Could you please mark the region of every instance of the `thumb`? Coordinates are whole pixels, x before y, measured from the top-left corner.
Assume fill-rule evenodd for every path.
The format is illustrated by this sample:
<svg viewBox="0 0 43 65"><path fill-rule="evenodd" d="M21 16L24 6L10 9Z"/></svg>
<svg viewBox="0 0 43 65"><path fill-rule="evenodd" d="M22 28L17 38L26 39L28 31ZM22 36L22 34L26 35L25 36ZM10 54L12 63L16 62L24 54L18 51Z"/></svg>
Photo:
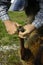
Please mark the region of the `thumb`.
<svg viewBox="0 0 43 65"><path fill-rule="evenodd" d="M20 34L24 36L29 33L27 32L29 31L24 31L26 32L24 32Z"/></svg>

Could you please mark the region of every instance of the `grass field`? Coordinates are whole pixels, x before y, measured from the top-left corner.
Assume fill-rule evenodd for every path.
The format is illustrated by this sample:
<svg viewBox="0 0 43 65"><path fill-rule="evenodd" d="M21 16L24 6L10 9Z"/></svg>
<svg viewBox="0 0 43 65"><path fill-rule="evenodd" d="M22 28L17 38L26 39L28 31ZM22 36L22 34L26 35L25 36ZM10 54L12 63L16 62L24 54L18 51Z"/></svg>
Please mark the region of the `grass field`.
<svg viewBox="0 0 43 65"><path fill-rule="evenodd" d="M16 46L19 46L19 39L17 34L16 35L9 35L6 30L5 27L2 21L0 20L0 47L2 47L2 46L12 46L13 44L16 44ZM14 62L17 62L17 63L15 63L15 65L17 65L17 63L19 63L20 60L17 54L17 50L16 51L12 50L11 48L10 51L9 50L5 51L5 48L4 48L4 52L3 51L0 51L0 63L4 61L4 63L2 63L2 65L14 65ZM22 11L22 12L8 12L9 15L10 16L10 18L12 21L15 21L22 25L22 26L25 25L26 19L28 18L26 17L25 12ZM8 63L8 62L13 62L12 64L11 63ZM1 48L3 50L3 48ZM7 61L7 64L6 61Z"/></svg>
<svg viewBox="0 0 43 65"><path fill-rule="evenodd" d="M5 45L12 44L19 39L17 37L16 35L10 35L8 34L2 21L0 21L0 45ZM15 21L22 25L24 25L27 17L26 16L24 12L9 12L10 19L13 21ZM14 41L14 42L13 43L13 41Z"/></svg>

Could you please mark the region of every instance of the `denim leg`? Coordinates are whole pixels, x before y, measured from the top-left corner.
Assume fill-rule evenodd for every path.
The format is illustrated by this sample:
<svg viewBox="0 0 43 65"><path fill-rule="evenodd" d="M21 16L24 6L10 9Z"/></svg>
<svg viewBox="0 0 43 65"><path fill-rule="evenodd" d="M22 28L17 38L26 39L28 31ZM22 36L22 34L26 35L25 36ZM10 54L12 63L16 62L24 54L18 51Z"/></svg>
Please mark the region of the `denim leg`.
<svg viewBox="0 0 43 65"><path fill-rule="evenodd" d="M15 1L11 4L9 11L18 11L24 6L25 0L15 0L17 1L13 0Z"/></svg>

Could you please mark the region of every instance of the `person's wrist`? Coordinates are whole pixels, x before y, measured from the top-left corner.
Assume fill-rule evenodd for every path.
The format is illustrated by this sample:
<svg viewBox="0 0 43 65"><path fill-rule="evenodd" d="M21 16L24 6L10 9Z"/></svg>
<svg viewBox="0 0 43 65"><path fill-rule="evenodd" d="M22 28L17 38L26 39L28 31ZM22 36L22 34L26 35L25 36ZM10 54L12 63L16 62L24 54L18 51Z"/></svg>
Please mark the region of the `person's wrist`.
<svg viewBox="0 0 43 65"><path fill-rule="evenodd" d="M31 28L30 26L30 34L36 29L34 25L32 24L30 24Z"/></svg>
<svg viewBox="0 0 43 65"><path fill-rule="evenodd" d="M35 30L36 29L34 25L32 23L31 26L32 30Z"/></svg>
<svg viewBox="0 0 43 65"><path fill-rule="evenodd" d="M3 24L8 25L12 22L8 20L6 21L3 22L5 23Z"/></svg>

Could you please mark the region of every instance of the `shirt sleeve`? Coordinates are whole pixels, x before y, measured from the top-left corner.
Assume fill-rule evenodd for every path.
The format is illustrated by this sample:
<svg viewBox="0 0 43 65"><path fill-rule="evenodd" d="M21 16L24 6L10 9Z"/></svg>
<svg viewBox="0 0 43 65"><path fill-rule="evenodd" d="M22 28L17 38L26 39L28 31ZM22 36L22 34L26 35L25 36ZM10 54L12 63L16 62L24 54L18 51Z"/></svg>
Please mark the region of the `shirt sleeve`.
<svg viewBox="0 0 43 65"><path fill-rule="evenodd" d="M42 25L43 27L43 9L40 9L40 10L35 17L35 19L32 23L37 29L41 27Z"/></svg>
<svg viewBox="0 0 43 65"><path fill-rule="evenodd" d="M9 20L9 17L7 13L7 7L2 5L0 7L0 18L4 23L5 20Z"/></svg>

